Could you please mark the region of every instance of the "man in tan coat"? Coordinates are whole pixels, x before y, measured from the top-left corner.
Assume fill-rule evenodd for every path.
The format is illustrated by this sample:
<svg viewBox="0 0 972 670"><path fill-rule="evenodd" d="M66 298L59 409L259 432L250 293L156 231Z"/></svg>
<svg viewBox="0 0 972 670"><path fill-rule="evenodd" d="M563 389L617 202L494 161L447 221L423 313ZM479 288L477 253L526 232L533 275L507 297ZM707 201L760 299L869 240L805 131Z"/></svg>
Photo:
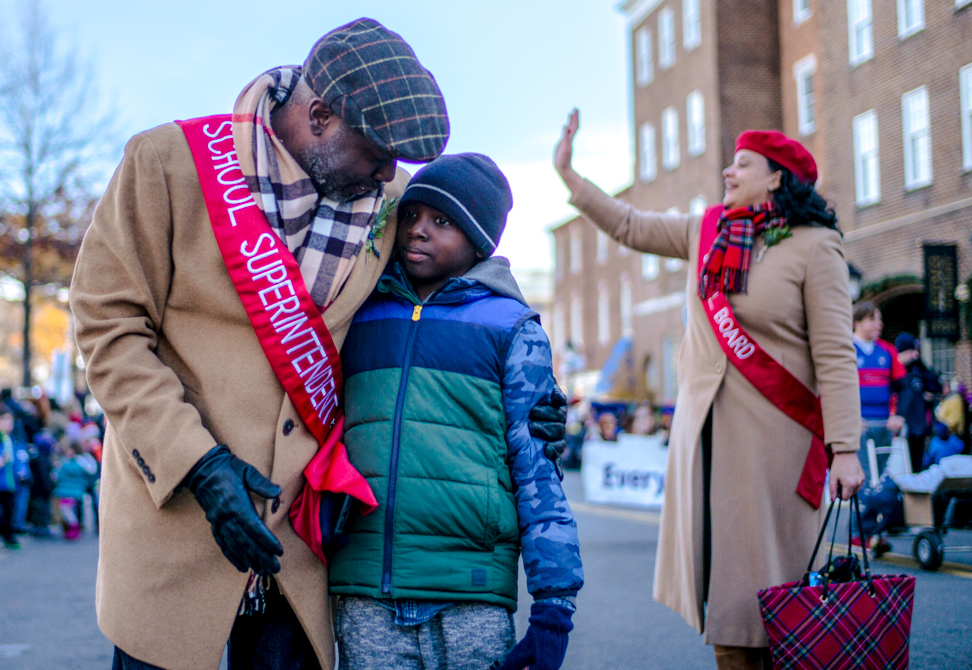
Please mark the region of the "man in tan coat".
<svg viewBox="0 0 972 670"><path fill-rule="evenodd" d="M304 485L303 470L319 447L269 364L217 246L192 152L179 125L167 124L135 136L129 143L83 243L70 295L89 384L107 415L101 507L101 541L96 600L100 628L116 646L115 668L215 669L229 638L231 668L332 668L333 640L327 601L326 568L290 527L288 511ZM402 39L371 19L361 19L323 36L301 68L279 68L260 76L241 93L232 114L234 151L224 155L240 169L257 205L297 260L303 280L339 350L355 311L372 291L392 251L397 226L391 200L401 194L409 175L396 167L396 159L427 162L443 151L449 132L444 102L435 82Z"/></svg>

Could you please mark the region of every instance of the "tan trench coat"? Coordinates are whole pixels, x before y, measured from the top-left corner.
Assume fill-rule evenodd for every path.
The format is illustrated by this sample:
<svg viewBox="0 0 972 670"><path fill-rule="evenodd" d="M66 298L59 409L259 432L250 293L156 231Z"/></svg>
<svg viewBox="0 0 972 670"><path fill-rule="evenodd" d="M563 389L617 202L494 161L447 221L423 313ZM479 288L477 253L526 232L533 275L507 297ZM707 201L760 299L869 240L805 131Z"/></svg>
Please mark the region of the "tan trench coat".
<svg viewBox="0 0 972 670"><path fill-rule="evenodd" d="M284 547L278 583L300 620L324 668L334 667L334 652L325 568L293 531L286 513L305 482L301 472L319 447L278 383L251 327L216 244L188 145L180 127L170 123L133 137L84 238L71 289L71 303L90 387L108 417L102 478L100 548L96 596L99 625L109 640L137 659L172 670L211 670L217 667L245 589L246 574L238 572L220 552L202 510L190 492L175 490L194 463L217 443L224 443L284 489L276 514L258 498L255 506ZM395 213L388 217L385 235L376 241L381 259L363 250L339 296L326 312L325 321L339 349L355 312L372 291L393 248L396 226ZM409 175L400 170L385 192L390 197L401 195ZM283 432L291 420L297 428Z"/></svg>
<svg viewBox="0 0 972 670"><path fill-rule="evenodd" d="M572 205L621 243L638 251L688 260L686 331L678 357L679 388L671 432L667 481L658 548L653 597L683 616L711 644L758 647L769 644L758 611L757 590L802 577L823 519L823 509L816 511L795 493L811 440L811 433L772 406L727 360L708 322L696 290L700 216L641 212L606 195L588 181L571 198ZM739 322L764 350L821 397L827 443L837 452L857 451L860 431L859 396L847 270L840 234L827 228L801 226L793 228L793 237L770 249L750 267L747 294L730 296L730 303ZM713 412L711 495L711 565L708 604L703 604L703 515L701 431L710 406ZM760 235L754 245L754 262L764 246Z"/></svg>

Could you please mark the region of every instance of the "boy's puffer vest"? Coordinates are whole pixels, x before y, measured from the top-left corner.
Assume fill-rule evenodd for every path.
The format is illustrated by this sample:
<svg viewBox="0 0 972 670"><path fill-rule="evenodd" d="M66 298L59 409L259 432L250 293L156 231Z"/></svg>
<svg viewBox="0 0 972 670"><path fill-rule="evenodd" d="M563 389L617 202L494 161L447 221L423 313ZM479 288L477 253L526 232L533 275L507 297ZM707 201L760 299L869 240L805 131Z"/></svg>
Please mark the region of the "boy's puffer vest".
<svg viewBox="0 0 972 670"><path fill-rule="evenodd" d="M368 480L381 506L368 516L355 515L350 524L350 543L338 551L329 568L331 594L399 599L472 600L516 609L519 538L518 519L507 460L506 422L501 385L508 349L523 322L536 314L513 299L492 295L461 304L416 306L384 293L377 293L358 311L343 347L346 416L344 440L351 461Z"/></svg>

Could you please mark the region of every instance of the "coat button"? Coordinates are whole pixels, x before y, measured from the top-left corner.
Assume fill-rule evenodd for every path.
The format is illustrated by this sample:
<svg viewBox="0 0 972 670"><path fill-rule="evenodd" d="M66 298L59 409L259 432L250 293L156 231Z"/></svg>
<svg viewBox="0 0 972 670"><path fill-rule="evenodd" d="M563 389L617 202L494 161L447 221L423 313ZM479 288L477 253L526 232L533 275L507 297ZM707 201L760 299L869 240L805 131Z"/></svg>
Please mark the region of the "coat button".
<svg viewBox="0 0 972 670"><path fill-rule="evenodd" d="M137 458L136 459L140 457L140 454L138 450L136 449L135 448L132 452L133 457Z"/></svg>
<svg viewBox="0 0 972 670"><path fill-rule="evenodd" d="M139 457L137 458L137 462L140 467L145 466L145 462L143 458Z"/></svg>
<svg viewBox="0 0 972 670"><path fill-rule="evenodd" d="M278 510L280 506L280 500L279 496L275 498L274 498L271 504L271 513L276 513Z"/></svg>
<svg viewBox="0 0 972 670"><path fill-rule="evenodd" d="M715 371L718 373L722 373L723 369L723 364L720 362L715 365Z"/></svg>
<svg viewBox="0 0 972 670"><path fill-rule="evenodd" d="M149 474L147 478L149 482L150 483L154 483L156 480L156 478L154 474Z"/></svg>
<svg viewBox="0 0 972 670"><path fill-rule="evenodd" d="M285 436L288 436L294 430L295 424L293 420L287 419L283 425L282 431Z"/></svg>
<svg viewBox="0 0 972 670"><path fill-rule="evenodd" d="M143 465L142 470L145 475L151 475L151 471L149 467L148 466L144 466Z"/></svg>

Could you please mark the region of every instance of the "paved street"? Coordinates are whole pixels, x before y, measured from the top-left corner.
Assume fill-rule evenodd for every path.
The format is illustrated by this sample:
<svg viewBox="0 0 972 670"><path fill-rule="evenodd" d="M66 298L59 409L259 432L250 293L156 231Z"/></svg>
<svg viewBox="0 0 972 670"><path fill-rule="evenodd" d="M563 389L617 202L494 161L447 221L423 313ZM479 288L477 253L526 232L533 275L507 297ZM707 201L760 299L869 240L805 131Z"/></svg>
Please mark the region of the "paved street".
<svg viewBox="0 0 972 670"><path fill-rule="evenodd" d="M580 502L579 478L569 472L568 491L575 504L588 583L578 599L579 608L564 668L580 670L714 668L711 651L679 617L651 601L650 593L658 528L656 513L594 506ZM21 552L0 551L0 670L108 670L111 662L111 646L98 631L94 618L94 588L97 540L88 534L76 543L26 540ZM972 664L972 568L968 564L970 556L946 553L946 567L938 573L921 572L908 557L878 562L875 572L904 572L918 577L912 640L912 668L920 670L968 670ZM530 600L521 583L521 608L516 617L519 634L525 632ZM895 551L910 554L910 538L894 539ZM967 534L950 534L947 543L972 544Z"/></svg>

